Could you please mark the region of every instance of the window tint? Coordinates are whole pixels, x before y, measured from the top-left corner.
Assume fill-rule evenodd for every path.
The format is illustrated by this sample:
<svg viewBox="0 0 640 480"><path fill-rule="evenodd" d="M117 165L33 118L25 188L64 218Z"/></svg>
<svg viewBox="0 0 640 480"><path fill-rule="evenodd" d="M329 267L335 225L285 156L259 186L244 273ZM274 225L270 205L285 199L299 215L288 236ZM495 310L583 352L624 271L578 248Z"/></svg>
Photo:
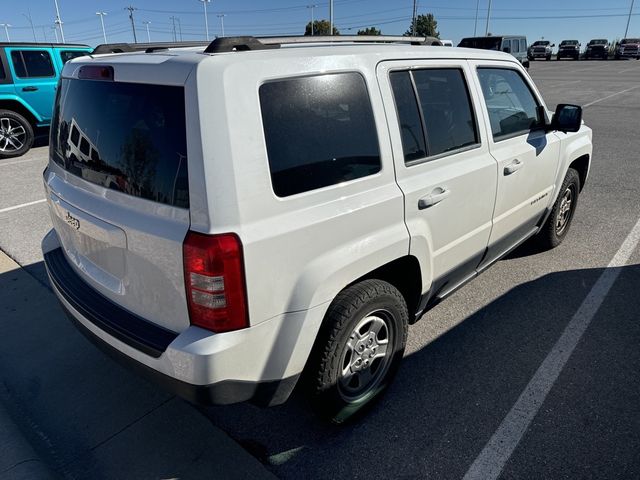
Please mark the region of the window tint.
<svg viewBox="0 0 640 480"><path fill-rule="evenodd" d="M3 61L2 63L2 58L0 58L0 80L2 80L6 79L6 74L4 68Z"/></svg>
<svg viewBox="0 0 640 480"><path fill-rule="evenodd" d="M428 155L433 156L475 144L478 142L475 121L472 111L469 95L462 71L458 69L425 69L412 72L422 113L426 134Z"/></svg>
<svg viewBox="0 0 640 480"><path fill-rule="evenodd" d="M399 122L405 162L427 157L424 133L419 111L410 74L407 70L401 72L391 72L390 79L392 88Z"/></svg>
<svg viewBox="0 0 640 480"><path fill-rule="evenodd" d="M288 79L266 83L259 88L263 124L272 183L276 195L283 197L359 178L376 173L381 169L379 146L370 100L363 77L357 73L341 73Z"/></svg>
<svg viewBox="0 0 640 480"><path fill-rule="evenodd" d="M60 51L60 56L63 63L63 64L75 58L87 55L87 52L79 51Z"/></svg>
<svg viewBox="0 0 640 480"><path fill-rule="evenodd" d="M51 77L55 76L55 72L50 55L47 51L35 50L27 50L17 51L15 50L11 52L11 56L15 71L17 76L22 78L41 77Z"/></svg>
<svg viewBox="0 0 640 480"><path fill-rule="evenodd" d="M62 79L56 100L51 130L51 146L52 158L60 167L89 182L133 196L188 209L189 202L185 118L184 91L183 87L120 82Z"/></svg>
<svg viewBox="0 0 640 480"><path fill-rule="evenodd" d="M537 102L528 86L518 72L514 70L489 68L478 69L478 74L487 106L494 139L526 132L539 125L540 121L538 115Z"/></svg>

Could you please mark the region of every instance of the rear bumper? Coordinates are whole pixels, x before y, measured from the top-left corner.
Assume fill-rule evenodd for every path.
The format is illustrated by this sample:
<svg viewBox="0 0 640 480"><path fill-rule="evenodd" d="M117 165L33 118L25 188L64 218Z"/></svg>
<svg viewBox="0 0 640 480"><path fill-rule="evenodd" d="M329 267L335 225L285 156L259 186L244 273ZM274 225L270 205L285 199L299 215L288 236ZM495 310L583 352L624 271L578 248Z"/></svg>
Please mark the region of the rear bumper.
<svg viewBox="0 0 640 480"><path fill-rule="evenodd" d="M274 405L284 402L293 390L306 362L325 309L319 308L283 315L243 330L218 334L193 326L180 333L170 332L132 314L99 294L78 275L67 259L55 233L52 229L42 242L45 262L52 288L65 312L80 331L102 350L124 365L175 394L192 402L205 405L234 403L248 401L262 405Z"/></svg>

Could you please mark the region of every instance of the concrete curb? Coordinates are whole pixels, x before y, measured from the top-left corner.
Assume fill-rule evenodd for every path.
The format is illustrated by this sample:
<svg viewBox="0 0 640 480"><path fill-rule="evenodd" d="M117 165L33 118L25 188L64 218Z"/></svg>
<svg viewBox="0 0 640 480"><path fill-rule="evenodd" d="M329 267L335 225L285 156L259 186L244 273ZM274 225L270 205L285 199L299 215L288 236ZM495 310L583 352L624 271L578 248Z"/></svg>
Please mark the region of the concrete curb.
<svg viewBox="0 0 640 480"><path fill-rule="evenodd" d="M13 421L2 404L0 404L0 479L5 480L48 480L56 478L48 467L36 453L17 426Z"/></svg>

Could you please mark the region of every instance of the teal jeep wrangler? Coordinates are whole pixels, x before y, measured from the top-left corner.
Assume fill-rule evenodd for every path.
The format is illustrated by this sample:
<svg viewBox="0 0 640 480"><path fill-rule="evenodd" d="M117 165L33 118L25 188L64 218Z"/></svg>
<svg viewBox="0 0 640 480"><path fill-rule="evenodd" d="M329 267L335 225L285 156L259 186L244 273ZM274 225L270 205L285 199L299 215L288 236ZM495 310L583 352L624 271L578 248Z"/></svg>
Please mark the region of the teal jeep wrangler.
<svg viewBox="0 0 640 480"><path fill-rule="evenodd" d="M33 144L36 129L40 127L49 127L57 85L64 63L76 57L86 55L92 51L88 45L70 44L19 43L13 43L0 43L0 159L19 156L25 154Z"/></svg>

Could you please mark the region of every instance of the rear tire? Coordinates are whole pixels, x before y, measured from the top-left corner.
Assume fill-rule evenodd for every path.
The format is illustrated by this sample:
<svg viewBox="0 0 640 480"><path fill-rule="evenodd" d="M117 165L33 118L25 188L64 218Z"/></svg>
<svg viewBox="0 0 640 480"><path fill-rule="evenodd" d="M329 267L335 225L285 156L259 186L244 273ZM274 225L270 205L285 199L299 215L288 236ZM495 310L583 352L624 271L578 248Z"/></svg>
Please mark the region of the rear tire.
<svg viewBox="0 0 640 480"><path fill-rule="evenodd" d="M314 409L324 417L337 424L343 423L359 412L364 412L392 381L403 356L407 338L408 312L404 297L395 287L385 281L370 279L351 286L340 292L329 307L307 366L308 389Z"/></svg>
<svg viewBox="0 0 640 480"><path fill-rule="evenodd" d="M564 240L570 227L578 202L578 198L580 190L580 178L578 172L571 167L567 172L556 201L548 218L538 234L535 238L539 246L544 249L551 249L556 247Z"/></svg>
<svg viewBox="0 0 640 480"><path fill-rule="evenodd" d="M34 134L33 129L29 121L21 115L13 111L7 110L0 110L0 159L16 157L24 155L32 147L34 140Z"/></svg>

